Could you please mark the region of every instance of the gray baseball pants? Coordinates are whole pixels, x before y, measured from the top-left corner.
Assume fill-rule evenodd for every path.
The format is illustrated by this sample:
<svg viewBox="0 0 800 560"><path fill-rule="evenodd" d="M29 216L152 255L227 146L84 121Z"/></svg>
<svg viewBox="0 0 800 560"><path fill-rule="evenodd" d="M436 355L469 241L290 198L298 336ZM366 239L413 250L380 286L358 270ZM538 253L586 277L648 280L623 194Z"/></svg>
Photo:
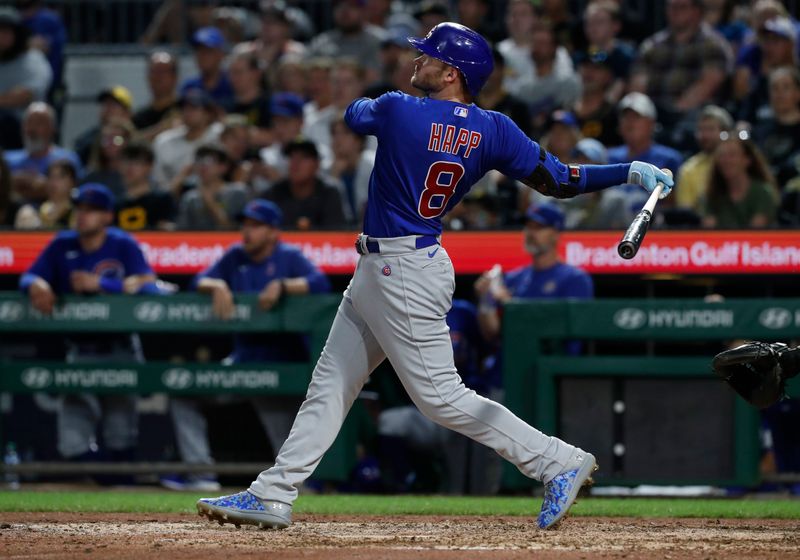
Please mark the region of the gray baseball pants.
<svg viewBox="0 0 800 560"><path fill-rule="evenodd" d="M547 482L563 471L577 449L555 437L549 437L524 422L503 406L485 398L465 387L455 368L451 343L445 317L451 306L455 282L453 266L444 247L436 246L415 250L414 236L378 240L381 252L363 255L359 260L354 276L345 292L321 356L316 366L306 395L288 437L271 468L261 473L248 489L259 498L292 504L297 496L297 486L310 476L335 438L350 408L370 374L385 358L389 359L401 382L418 409L432 420L491 448L511 462L527 477Z"/></svg>

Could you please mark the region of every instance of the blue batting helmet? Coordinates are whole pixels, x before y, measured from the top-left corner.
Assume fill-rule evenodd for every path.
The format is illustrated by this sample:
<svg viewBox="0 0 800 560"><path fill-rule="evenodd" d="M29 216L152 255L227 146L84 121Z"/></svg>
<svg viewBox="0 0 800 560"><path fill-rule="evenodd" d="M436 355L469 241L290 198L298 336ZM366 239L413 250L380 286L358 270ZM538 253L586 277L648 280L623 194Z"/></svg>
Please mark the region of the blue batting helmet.
<svg viewBox="0 0 800 560"><path fill-rule="evenodd" d="M461 72L465 79L470 92L474 97L479 92L493 70L494 63L491 49L488 43L481 35L469 28L459 24L450 22L445 22L434 26L425 38L408 37L408 41L421 52L456 68Z"/></svg>

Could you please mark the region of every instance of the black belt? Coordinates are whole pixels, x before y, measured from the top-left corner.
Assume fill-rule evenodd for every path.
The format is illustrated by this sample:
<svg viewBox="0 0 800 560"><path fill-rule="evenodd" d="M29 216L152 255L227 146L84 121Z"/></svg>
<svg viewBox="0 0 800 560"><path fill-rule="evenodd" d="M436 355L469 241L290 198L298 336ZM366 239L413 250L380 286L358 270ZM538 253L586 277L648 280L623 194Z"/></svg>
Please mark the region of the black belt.
<svg viewBox="0 0 800 560"><path fill-rule="evenodd" d="M381 253L379 241L375 240L371 240L366 236L359 235L355 242L355 247L358 253L362 255L370 253L377 254ZM426 248L440 243L437 236L429 235L421 235L416 238L415 243L415 249L421 249ZM367 241L362 243L362 237L367 237Z"/></svg>

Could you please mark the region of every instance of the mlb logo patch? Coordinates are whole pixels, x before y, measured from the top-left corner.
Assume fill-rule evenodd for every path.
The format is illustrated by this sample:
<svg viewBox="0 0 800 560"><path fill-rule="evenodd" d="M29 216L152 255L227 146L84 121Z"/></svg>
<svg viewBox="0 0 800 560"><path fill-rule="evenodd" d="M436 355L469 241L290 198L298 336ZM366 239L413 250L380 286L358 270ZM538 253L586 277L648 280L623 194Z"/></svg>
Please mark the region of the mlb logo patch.
<svg viewBox="0 0 800 560"><path fill-rule="evenodd" d="M464 107L455 107L454 112L455 115L462 118L466 118L468 115L468 109Z"/></svg>
<svg viewBox="0 0 800 560"><path fill-rule="evenodd" d="M579 166L574 165L570 165L569 170L570 182L576 183L580 181L581 172Z"/></svg>

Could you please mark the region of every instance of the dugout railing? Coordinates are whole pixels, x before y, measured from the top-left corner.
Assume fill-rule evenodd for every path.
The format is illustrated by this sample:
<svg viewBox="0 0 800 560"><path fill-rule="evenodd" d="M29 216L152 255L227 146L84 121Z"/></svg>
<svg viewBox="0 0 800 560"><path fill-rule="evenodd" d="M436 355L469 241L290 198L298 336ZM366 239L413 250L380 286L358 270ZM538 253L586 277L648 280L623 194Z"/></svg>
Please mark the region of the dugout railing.
<svg viewBox="0 0 800 560"><path fill-rule="evenodd" d="M800 336L800 299L745 299L708 303L697 300L663 299L633 300L619 299L590 301L512 302L505 307L503 321L503 364L506 404L526 421L550 434L555 434L597 453L601 468L596 477L598 483L628 485L644 484L752 486L758 482L761 447L759 436L760 415L713 375L710 364L714 353L741 339L788 341ZM585 340L598 347L603 342L615 349L617 354L564 356L561 343L568 340ZM512 468L505 468L503 481L506 488L524 488L532 483ZM800 396L800 386L789 382L787 389L791 396Z"/></svg>
<svg viewBox="0 0 800 560"><path fill-rule="evenodd" d="M710 374L711 353L738 339L788 340L800 336L800 299L733 300L721 303L704 303L698 300L621 300L512 302L504 310L502 354L506 405L523 419L547 433L556 434L597 453L602 469L597 477L599 483L632 485L637 483L751 485L759 480L759 415ZM157 333L301 332L310 335L309 362L228 365L174 362L73 364L38 361L0 361L0 393L78 393L255 394L303 395L340 300L340 295L291 297L269 312L258 311L255 296L237 296L235 318L227 322L213 318L209 299L192 293L160 297L99 296L62 298L51 318L36 313L19 293L0 293L0 337L5 333L130 332ZM356 428L351 417L315 473L321 479L346 480L356 460ZM510 489L525 488L533 483L511 468L505 470L503 486ZM560 349L564 340L587 340L581 356L565 356ZM173 465L152 465L152 472L169 470ZM789 383L789 389L800 395L796 384ZM39 472L52 472L42 463ZM615 351L608 354L605 342Z"/></svg>
<svg viewBox="0 0 800 560"><path fill-rule="evenodd" d="M341 296L304 296L288 298L268 312L258 310L256 295L236 295L234 319L223 321L213 317L209 298L193 294L179 294L167 297L100 296L96 297L69 296L60 299L52 316L46 317L35 311L20 294L0 292L0 338L5 333L43 333L61 337L66 333L119 332L154 333L167 335L175 333L215 333L295 332L308 335L309 357L308 362L256 363L225 365L219 363L127 362L65 363L61 362L8 360L0 362L0 392L18 394L42 392L54 394L88 392L103 394L110 393L188 395L305 395L314 364L323 347ZM200 470L199 466L153 463L147 465L123 464L52 464L21 464L19 470L28 474L54 474L68 472L114 472L149 473L192 472ZM356 429L349 420L317 469L319 478L335 481L346 481L355 462ZM224 464L210 468L221 474L253 471L256 465Z"/></svg>

